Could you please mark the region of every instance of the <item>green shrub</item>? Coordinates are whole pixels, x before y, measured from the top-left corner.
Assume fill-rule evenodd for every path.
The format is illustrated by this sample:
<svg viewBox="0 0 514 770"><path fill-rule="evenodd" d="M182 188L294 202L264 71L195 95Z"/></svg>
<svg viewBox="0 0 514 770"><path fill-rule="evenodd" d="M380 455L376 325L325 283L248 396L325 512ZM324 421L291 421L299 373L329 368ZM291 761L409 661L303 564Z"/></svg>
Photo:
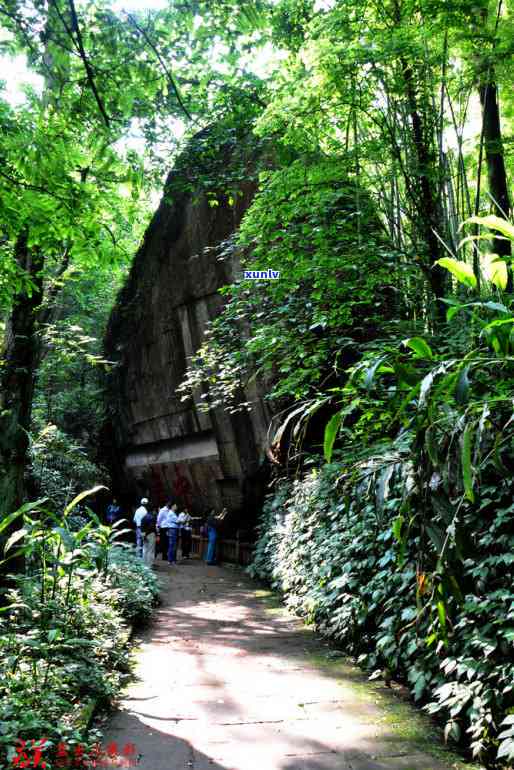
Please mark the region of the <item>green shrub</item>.
<svg viewBox="0 0 514 770"><path fill-rule="evenodd" d="M93 463L84 448L53 423L39 425L39 430L35 430L31 437L29 470L31 483L36 487L37 495L47 498L54 509L64 508L81 490L90 488L101 480L106 480L107 476L106 471Z"/></svg>
<svg viewBox="0 0 514 770"><path fill-rule="evenodd" d="M88 752L100 738L98 731L85 729L80 717L85 705L92 699L105 703L114 699L129 668L128 637L129 624L148 621L159 592L154 574L138 558L121 545L108 545L114 535L108 528L96 527L89 521L77 533L67 529L67 517L61 522L64 526L51 528L42 511L40 521L25 517L27 574L16 576L16 587L8 592L0 621L0 768L11 768L17 741L45 740L44 759L48 770L54 768L58 743L65 743L70 751L79 744Z"/></svg>
<svg viewBox="0 0 514 770"><path fill-rule="evenodd" d="M342 469L336 462L293 482L284 481L266 501L251 574L267 580L284 598L287 605L356 658L370 672L391 674L407 683L415 700L445 722L445 736L472 747L473 753L487 758L509 757L514 708L514 593L513 589L514 515L508 480L483 489L482 505L467 510L460 527L469 535L457 582L450 574L438 583L438 548L426 544L421 517L413 517L406 533L399 532L398 513L402 508L406 479L400 476L390 478L390 493L381 506L370 492L369 467L360 477L346 478L347 487L343 487ZM432 521L434 528L443 527L443 514Z"/></svg>
<svg viewBox="0 0 514 770"><path fill-rule="evenodd" d="M141 624L146 622L150 619L153 607L158 599L159 590L156 576L145 565L141 560L135 556L131 550L120 547L116 547L110 552L108 572L110 583L117 591L117 607L124 618L132 623Z"/></svg>

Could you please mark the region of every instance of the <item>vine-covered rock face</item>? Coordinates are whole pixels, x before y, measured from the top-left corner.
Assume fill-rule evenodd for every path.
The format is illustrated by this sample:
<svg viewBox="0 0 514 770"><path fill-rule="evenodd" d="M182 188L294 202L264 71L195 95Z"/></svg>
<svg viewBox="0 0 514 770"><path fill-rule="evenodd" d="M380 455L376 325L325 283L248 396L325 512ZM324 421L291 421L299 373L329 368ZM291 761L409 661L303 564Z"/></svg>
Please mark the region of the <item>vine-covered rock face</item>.
<svg viewBox="0 0 514 770"><path fill-rule="evenodd" d="M202 388L197 389L193 398L183 401L175 389L182 382L188 359L202 343L208 322L220 312L224 302L217 289L232 282L238 267L237 256L227 243L250 204L256 188L249 149L244 137L229 135L215 137L208 130L195 137L168 177L161 202L150 224L111 317L106 338L106 356L118 364L110 376L108 391L109 424L104 436L119 493L132 502L146 493L154 504L171 497L199 513L210 508L236 510L243 504L243 490L252 490L251 479L258 469L269 416L254 385L239 397L253 403L252 413L228 414L221 409L209 414L198 408L202 401Z"/></svg>

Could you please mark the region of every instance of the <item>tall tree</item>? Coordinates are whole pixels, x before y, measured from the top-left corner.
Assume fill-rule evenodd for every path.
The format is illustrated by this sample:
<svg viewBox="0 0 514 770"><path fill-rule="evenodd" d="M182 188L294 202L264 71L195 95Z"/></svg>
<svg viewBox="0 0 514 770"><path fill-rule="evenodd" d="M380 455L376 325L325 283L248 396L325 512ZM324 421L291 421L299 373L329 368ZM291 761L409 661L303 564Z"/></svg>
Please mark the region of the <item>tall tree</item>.
<svg viewBox="0 0 514 770"><path fill-rule="evenodd" d="M485 37L489 44L489 49L477 56L477 72L478 86L482 115L482 130L481 134L487 167L488 183L494 212L498 217L508 218L511 212L511 205L504 154L503 140L500 113L500 98L496 70L496 60L505 57L506 52L504 48L498 51L497 42L501 29L503 1L499 0L494 10L489 7L490 3L484 3L483 7L476 9L477 19L477 36ZM495 237L494 242L494 252L503 257L511 255L511 244L508 239ZM509 286L512 290L512 275ZM507 49L513 52L512 45Z"/></svg>
<svg viewBox="0 0 514 770"><path fill-rule="evenodd" d="M0 496L3 514L12 511L21 502L34 383L40 352L39 335L50 319L62 285L74 271L90 269L118 258L120 231L126 231L137 218L137 200L144 178L144 169L136 154L119 145L135 125L153 150L155 177L162 178L162 144L168 154L176 143L171 140L177 117L198 128L236 104L248 104L258 91L258 79L236 75L235 47L240 36L255 34L250 7L241 13L234 2L223 7L202 2L189 5L173 0L162 13L117 15L97 0L76 4L74 0L39 0L31 5L19 0L0 0L0 23L8 38L7 51L28 56L29 65L45 81L41 94L33 91L25 105L15 110L2 103L3 136L1 148L0 197L5 212L1 222L3 267L19 276L18 284L6 299L10 312L3 355L0 461ZM215 42L223 36L227 44L217 56ZM231 63L230 77L224 75L222 61ZM235 25L226 25L234 12L240 21ZM251 93L243 96L243 85L250 85Z"/></svg>
<svg viewBox="0 0 514 770"><path fill-rule="evenodd" d="M35 378L35 372L38 360L38 346L36 318L43 296L42 259L41 251L28 245L28 231L18 235L14 249L16 264L24 274L25 286L15 296L6 328L0 380L0 496L4 513L10 513L22 504L24 493L24 480Z"/></svg>
<svg viewBox="0 0 514 770"><path fill-rule="evenodd" d="M36 20L28 16L26 7L1 7L16 50L27 44L45 84L40 95L33 93L26 104L17 110L4 108L0 192L4 214L1 224L6 255L12 243L10 257L21 280L12 293L4 344L0 385L0 496L3 514L13 512L23 501L25 472L35 379L41 351L41 333L45 324L52 319L55 301L64 282L73 270L87 269L97 261L116 259L117 245L116 230L124 218L132 218L133 201L128 203L120 193L120 181L131 179L131 166L118 158L111 145L121 134L120 129L111 130L102 98L95 83L95 74L85 48L75 7L71 0L66 8L55 2L40 9L39 20L44 30L40 50L30 27Z"/></svg>

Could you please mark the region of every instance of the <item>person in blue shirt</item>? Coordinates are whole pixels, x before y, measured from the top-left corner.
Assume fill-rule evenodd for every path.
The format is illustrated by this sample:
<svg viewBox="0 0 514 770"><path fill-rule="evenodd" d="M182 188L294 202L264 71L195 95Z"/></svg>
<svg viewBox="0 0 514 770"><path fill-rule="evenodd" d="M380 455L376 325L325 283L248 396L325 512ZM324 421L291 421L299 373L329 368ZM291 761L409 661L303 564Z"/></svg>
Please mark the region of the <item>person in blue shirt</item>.
<svg viewBox="0 0 514 770"><path fill-rule="evenodd" d="M156 525L159 538L159 548L163 560L168 560L168 549L169 545L168 534L168 519L171 509L172 504L171 501L161 507L158 513Z"/></svg>
<svg viewBox="0 0 514 770"><path fill-rule="evenodd" d="M167 519L168 541L168 561L170 565L176 563L177 559L177 545L179 529L179 524L177 510L177 505L173 504L168 514Z"/></svg>
<svg viewBox="0 0 514 770"><path fill-rule="evenodd" d="M111 504L107 506L106 513L106 518L107 524L112 526L119 518L121 513L121 509L116 498L113 498Z"/></svg>

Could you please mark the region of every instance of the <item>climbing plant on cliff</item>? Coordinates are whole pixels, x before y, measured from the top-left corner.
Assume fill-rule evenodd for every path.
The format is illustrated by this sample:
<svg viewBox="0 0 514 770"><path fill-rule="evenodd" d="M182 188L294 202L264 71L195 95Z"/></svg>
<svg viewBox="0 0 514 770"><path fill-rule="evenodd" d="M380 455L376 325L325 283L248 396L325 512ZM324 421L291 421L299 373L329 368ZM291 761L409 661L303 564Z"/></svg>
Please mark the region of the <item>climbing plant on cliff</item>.
<svg viewBox="0 0 514 770"><path fill-rule="evenodd" d="M241 253L241 271L272 270L279 274L279 279L267 281L243 279L223 290L229 300L221 316L211 325L206 342L195 357L182 390L187 398L188 390L204 382L209 383L207 407L221 404L238 408L240 391L250 377L260 377L271 385L270 398L303 399L332 383L336 374L357 358L360 345L377 335L391 317L396 303L394 284L397 255L384 239L372 199L345 165L313 155L297 159L282 168L262 173L261 187L228 254L237 248Z"/></svg>

